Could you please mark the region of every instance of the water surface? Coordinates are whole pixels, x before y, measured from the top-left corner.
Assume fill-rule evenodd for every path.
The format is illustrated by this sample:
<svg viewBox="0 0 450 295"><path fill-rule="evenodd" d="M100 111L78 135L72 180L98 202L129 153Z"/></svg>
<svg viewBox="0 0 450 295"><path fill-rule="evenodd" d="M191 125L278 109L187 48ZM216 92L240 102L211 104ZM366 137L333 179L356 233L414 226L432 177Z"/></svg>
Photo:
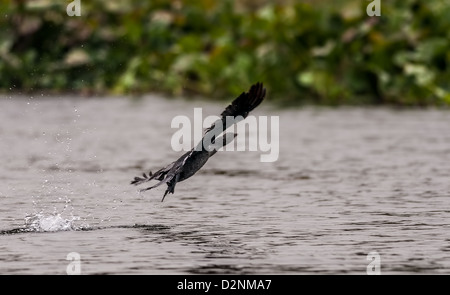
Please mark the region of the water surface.
<svg viewBox="0 0 450 295"><path fill-rule="evenodd" d="M173 152L169 142L175 130L170 128L172 117L179 115L193 116L193 107L203 107L203 116L220 114L225 104L197 101L169 100L150 95L139 101L122 98L87 99L76 97L37 98L9 96L0 99L0 274L66 274L67 255L74 251L81 255L81 274L340 274L344 273L365 274L368 263L367 254L374 250L381 256L381 271L386 274L431 273L450 273L450 117L446 111L401 111L363 108L278 110L265 103L252 114L280 117L280 156L275 163L260 163L260 152L225 152L216 154L196 176L177 185L175 195L170 195L161 203L164 187L141 194L128 183L133 177L151 169L156 170L176 159L182 152Z"/></svg>

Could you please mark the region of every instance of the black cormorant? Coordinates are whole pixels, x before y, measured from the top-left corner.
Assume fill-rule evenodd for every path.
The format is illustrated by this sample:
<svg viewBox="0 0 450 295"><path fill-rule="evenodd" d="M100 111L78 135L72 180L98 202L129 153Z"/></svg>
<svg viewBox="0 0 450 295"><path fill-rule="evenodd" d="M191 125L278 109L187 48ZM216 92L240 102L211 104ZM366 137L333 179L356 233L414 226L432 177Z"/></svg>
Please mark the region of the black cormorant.
<svg viewBox="0 0 450 295"><path fill-rule="evenodd" d="M185 180L193 175L206 163L209 158L215 154L217 150L231 142L236 137L237 133L226 133L221 136L216 138L217 134L213 134L215 128L215 124L222 124L222 129L218 128L223 131L235 123L246 118L250 112L260 104L265 96L266 90L261 82L252 85L248 92L244 92L240 95L222 112L219 120L214 123L211 127L205 130L205 135L200 143L190 151L183 155L177 160L165 167L152 174L151 170L148 174L143 173L142 177L135 177L131 184L138 185L153 180L160 181L154 185L139 191L146 191L166 183L168 187L165 192L162 201L168 193L174 193L176 183ZM204 144L206 137L209 137L211 143L206 146ZM227 120L226 117L232 117L233 120Z"/></svg>

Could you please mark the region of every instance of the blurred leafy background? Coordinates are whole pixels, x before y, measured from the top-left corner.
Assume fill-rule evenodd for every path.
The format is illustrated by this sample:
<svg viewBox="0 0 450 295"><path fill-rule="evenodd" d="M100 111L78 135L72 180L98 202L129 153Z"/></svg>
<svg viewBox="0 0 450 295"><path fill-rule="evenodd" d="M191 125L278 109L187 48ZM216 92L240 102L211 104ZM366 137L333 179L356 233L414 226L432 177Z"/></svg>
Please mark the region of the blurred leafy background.
<svg viewBox="0 0 450 295"><path fill-rule="evenodd" d="M81 0L81 16L67 16L66 7L72 1L50 0L0 0L0 92L34 92L38 91L71 92L86 94L123 94L153 92L162 92L172 95L199 95L207 97L220 98L238 94L252 83L262 80L269 89L271 99L285 105L302 103L331 105L352 104L381 104L423 106L450 106L450 0L407 0L399 1L381 0L381 17L370 17L366 14L367 0L278 1L250 0L242 1L220 0L173 1L153 0L118 1Z"/></svg>

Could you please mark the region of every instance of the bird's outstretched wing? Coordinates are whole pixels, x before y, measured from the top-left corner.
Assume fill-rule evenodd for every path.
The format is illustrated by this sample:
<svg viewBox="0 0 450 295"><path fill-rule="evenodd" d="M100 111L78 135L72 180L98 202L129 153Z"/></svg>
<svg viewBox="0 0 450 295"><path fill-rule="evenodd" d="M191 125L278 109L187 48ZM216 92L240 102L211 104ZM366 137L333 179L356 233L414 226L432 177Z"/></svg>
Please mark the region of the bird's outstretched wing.
<svg viewBox="0 0 450 295"><path fill-rule="evenodd" d="M159 182L154 185L141 190L144 191L160 186L162 184L167 183L168 187L162 199L169 193L173 193L176 184L179 180L180 174L186 162L199 152L204 152L203 139L210 135L212 139L211 143L215 143L215 138L220 134L207 133L212 130L217 125L215 124L222 125L222 131L225 131L229 127L235 123L246 118L250 112L260 104L265 97L266 91L262 83L256 83L250 87L249 92L244 92L240 95L221 113L220 118L212 126L205 130L205 136L199 144L201 148L198 150L194 148L175 161L163 168L153 174L150 172L147 174L143 173L141 177L136 177L131 182L131 184L138 185L153 180L158 180ZM226 137L224 136L222 145L226 145L228 142ZM232 117L233 120L227 120L227 117ZM213 152L208 155L210 156L215 153ZM202 166L201 164L197 170ZM191 175L195 173L195 170Z"/></svg>
<svg viewBox="0 0 450 295"><path fill-rule="evenodd" d="M217 121L210 127L205 130L205 134L214 129L215 125L221 122L223 127L222 131L224 131L234 123L232 120L229 120L227 125L226 117L231 117L235 118L241 116L243 120L248 116L249 112L255 108L262 102L264 98L266 93L266 89L264 88L262 83L258 82L250 87L249 92L244 92L240 95L228 106L225 109L221 114L219 120Z"/></svg>

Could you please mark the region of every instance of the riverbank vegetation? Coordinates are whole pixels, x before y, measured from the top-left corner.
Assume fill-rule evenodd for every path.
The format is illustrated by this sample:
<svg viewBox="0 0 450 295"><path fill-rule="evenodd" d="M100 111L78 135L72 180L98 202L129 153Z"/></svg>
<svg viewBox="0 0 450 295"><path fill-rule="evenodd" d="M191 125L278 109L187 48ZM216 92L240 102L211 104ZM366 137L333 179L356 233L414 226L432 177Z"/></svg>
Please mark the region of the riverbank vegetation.
<svg viewBox="0 0 450 295"><path fill-rule="evenodd" d="M171 95L200 95L205 97L222 98L237 94L255 81L262 81L269 90L269 98L284 104L299 104L303 103L329 105L353 104L430 105L450 105L450 4L447 0L413 0L395 1L381 0L381 16L367 16L366 9L370 2L361 0L335 1L221 1L205 0L185 1L137 0L133 1L101 0L81 1L81 16L67 16L66 9L69 2L48 0L18 1L7 0L0 3L0 91L34 92L39 91L78 92L88 94L120 94L162 92Z"/></svg>

